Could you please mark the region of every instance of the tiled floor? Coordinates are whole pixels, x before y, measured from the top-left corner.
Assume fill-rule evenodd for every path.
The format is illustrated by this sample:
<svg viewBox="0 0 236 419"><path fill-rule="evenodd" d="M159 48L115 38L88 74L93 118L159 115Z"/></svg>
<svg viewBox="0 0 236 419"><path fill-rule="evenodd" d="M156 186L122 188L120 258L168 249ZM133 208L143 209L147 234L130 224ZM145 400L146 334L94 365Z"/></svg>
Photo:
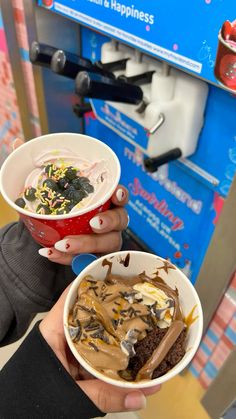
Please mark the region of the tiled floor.
<svg viewBox="0 0 236 419"><path fill-rule="evenodd" d="M155 395L150 397L148 400L147 408L143 411L140 414L141 419L210 419L200 402L202 396L204 391L196 379L189 372L183 376L178 376L163 385L161 391Z"/></svg>
<svg viewBox="0 0 236 419"><path fill-rule="evenodd" d="M203 390L197 380L189 373L182 376L178 376L163 385L161 391L155 395L149 398L147 408L137 414L131 413L124 413L107 415L106 419L191 419L209 419L209 417L201 405L200 400L203 394ZM0 195L0 227L9 222L17 219L17 215L5 204ZM0 349L0 368L2 367L8 358L12 355L19 345L19 343Z"/></svg>

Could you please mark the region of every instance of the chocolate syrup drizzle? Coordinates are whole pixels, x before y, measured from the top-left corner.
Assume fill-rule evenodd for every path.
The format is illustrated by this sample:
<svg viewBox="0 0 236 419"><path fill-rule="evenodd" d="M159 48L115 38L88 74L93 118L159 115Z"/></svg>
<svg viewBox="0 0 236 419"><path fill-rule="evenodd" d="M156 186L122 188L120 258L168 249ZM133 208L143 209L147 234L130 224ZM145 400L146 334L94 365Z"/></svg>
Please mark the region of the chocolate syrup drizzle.
<svg viewBox="0 0 236 419"><path fill-rule="evenodd" d="M148 283L164 292L169 298L169 307L174 308L171 325L158 346L136 376L136 381L151 379L154 371L161 363L181 333L185 326L179 303L178 292L167 285L159 275L159 271L163 269L168 274L168 269L176 269L168 262L164 262L163 266L159 267L151 279L145 272L133 277L123 277L112 274L112 260L104 259L102 263L103 267L109 267L104 281L89 277L85 277L81 283L78 292L78 299L69 318L69 322L73 335L73 340L80 354L95 368L116 379L122 379L126 375L118 374L127 368L133 347L127 339L127 335L135 329L138 340L142 340L151 329L156 328L162 309L156 309L156 303L150 306L140 303L140 294L132 288L135 284ZM129 252L125 258L119 261L128 268L130 260ZM75 337L78 320L81 325L77 340ZM126 355L121 349L121 345L128 350Z"/></svg>

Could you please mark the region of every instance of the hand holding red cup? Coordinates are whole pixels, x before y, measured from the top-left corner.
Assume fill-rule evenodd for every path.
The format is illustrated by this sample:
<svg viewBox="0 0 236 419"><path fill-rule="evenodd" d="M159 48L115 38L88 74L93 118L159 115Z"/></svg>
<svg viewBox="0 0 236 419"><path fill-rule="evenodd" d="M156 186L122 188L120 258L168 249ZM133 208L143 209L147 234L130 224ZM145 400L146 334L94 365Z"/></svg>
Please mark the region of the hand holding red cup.
<svg viewBox="0 0 236 419"><path fill-rule="evenodd" d="M107 210L110 206L111 202L111 198L117 187L120 176L120 167L119 160L111 149L103 143L93 138L79 134L63 133L61 134L52 134L37 138L26 143L11 154L4 163L1 172L0 184L3 197L13 208L19 212L21 218L35 240L43 246L50 247L67 236L92 233L92 229L90 225L90 220L96 215ZM51 150L63 148L64 147L69 149L74 153L90 161L102 159L106 161L109 173L109 183L106 187L103 195L90 205L81 208L72 213L59 215L50 215L33 213L23 208L18 207L15 202L24 188L26 178L34 168L34 164L35 158L39 156L43 150Z"/></svg>

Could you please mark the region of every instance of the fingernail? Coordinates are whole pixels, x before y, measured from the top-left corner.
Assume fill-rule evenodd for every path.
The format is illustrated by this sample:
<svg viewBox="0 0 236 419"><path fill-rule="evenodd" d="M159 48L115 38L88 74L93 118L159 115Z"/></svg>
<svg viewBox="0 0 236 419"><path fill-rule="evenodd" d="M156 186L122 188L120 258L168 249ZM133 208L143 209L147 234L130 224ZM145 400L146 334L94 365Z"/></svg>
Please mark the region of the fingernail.
<svg viewBox="0 0 236 419"><path fill-rule="evenodd" d="M89 223L90 223L90 226L94 229L100 230L104 228L106 224L105 225L105 220L99 216L95 216L97 217L92 218Z"/></svg>
<svg viewBox="0 0 236 419"><path fill-rule="evenodd" d="M58 250L62 252L67 252L70 248L71 247L69 241L66 239L59 241L55 243L54 247Z"/></svg>
<svg viewBox="0 0 236 419"><path fill-rule="evenodd" d="M126 228L128 228L130 221L130 216L128 214L127 217L128 219Z"/></svg>
<svg viewBox="0 0 236 419"><path fill-rule="evenodd" d="M12 151L13 151L17 148L23 143L19 138L15 138L15 139L12 143L11 148L12 146Z"/></svg>
<svg viewBox="0 0 236 419"><path fill-rule="evenodd" d="M49 248L42 248L38 250L38 253L42 256L47 258L53 254L53 251Z"/></svg>
<svg viewBox="0 0 236 419"><path fill-rule="evenodd" d="M14 151L15 150L18 139L15 139L12 143L11 148L12 146L12 151Z"/></svg>
<svg viewBox="0 0 236 419"><path fill-rule="evenodd" d="M147 401L146 400L146 396L145 398L144 394L136 392L137 393L132 393L128 394L125 398L125 408L128 410L134 411L137 410L145 409Z"/></svg>
<svg viewBox="0 0 236 419"><path fill-rule="evenodd" d="M126 194L125 193L123 189L118 189L116 193L116 197L119 202L123 201L125 197Z"/></svg>

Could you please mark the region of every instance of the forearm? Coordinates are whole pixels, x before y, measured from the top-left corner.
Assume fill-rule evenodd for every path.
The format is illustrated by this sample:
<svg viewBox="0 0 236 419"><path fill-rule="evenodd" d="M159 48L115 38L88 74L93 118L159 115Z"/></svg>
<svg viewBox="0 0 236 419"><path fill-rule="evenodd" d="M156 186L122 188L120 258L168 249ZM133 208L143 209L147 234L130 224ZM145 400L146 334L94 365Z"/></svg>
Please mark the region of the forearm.
<svg viewBox="0 0 236 419"><path fill-rule="evenodd" d="M55 264L41 257L38 253L39 245L35 243L22 222L7 225L0 230L0 306L5 308L1 310L0 323L0 346L8 344L21 337L26 330L35 313L48 311L58 299L62 292L74 277L71 268Z"/></svg>
<svg viewBox="0 0 236 419"><path fill-rule="evenodd" d="M17 351L3 369L0 374L0 417L6 419L20 419L30 417L35 419L39 418L51 419L60 418L67 419L80 418L87 419L103 415L74 381L59 361L50 347L41 335L37 324Z"/></svg>

